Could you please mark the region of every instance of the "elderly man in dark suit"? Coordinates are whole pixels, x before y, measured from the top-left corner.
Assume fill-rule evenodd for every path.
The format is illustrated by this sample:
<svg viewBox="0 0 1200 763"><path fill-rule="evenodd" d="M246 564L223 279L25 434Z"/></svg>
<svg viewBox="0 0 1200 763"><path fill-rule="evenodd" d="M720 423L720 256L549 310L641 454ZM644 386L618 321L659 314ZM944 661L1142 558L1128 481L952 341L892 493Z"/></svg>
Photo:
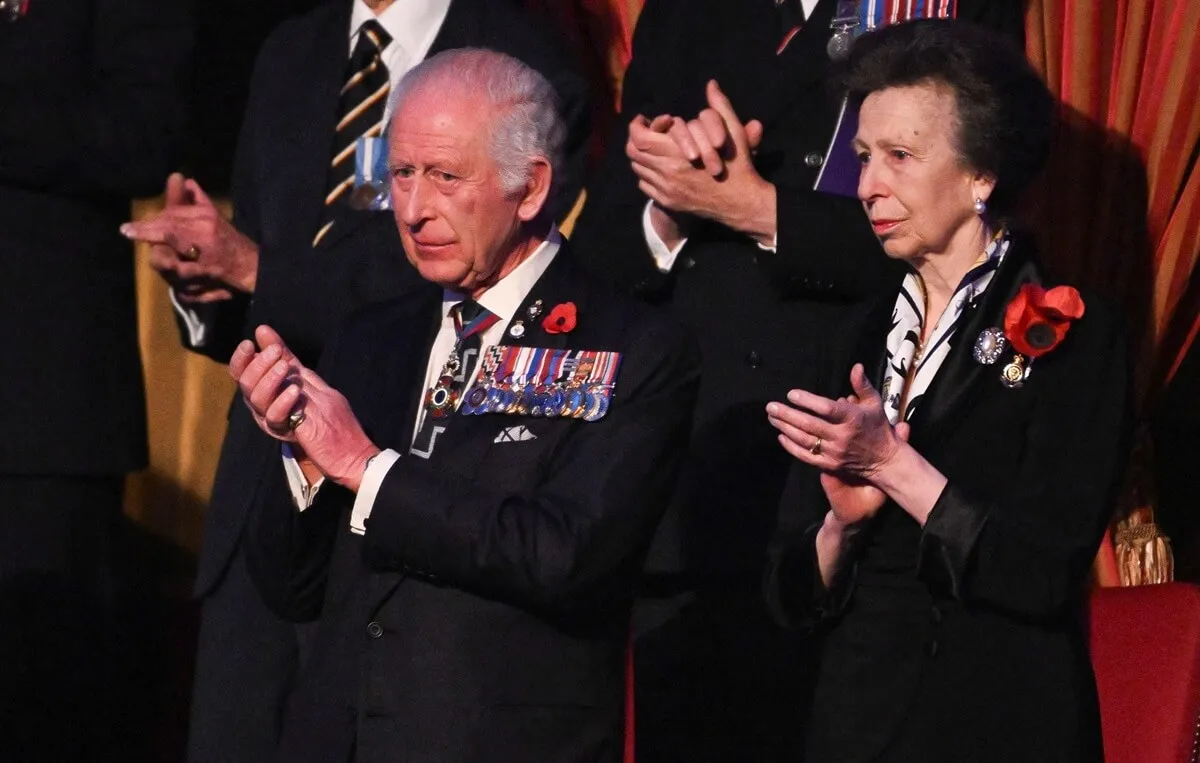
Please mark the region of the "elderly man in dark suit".
<svg viewBox="0 0 1200 763"><path fill-rule="evenodd" d="M127 227L128 235L156 243L153 262L171 284L184 344L223 363L256 324L271 323L304 362L315 366L334 327L353 309L405 293L422 283L400 253L398 233L384 205L381 136L388 91L409 68L438 51L469 45L490 47L518 57L545 74L556 89L568 129L562 213L581 186L587 141L586 89L551 32L509 0L333 0L281 26L264 44L255 71L233 174L234 224L225 220L195 182L175 175L167 186L168 209L156 220ZM203 600L189 756L192 763L258 763L272 755L283 697L292 680L300 648L293 626L276 618L264 607L246 574L241 545L249 504L274 451L240 406L232 411L206 521L195 592Z"/></svg>
<svg viewBox="0 0 1200 763"><path fill-rule="evenodd" d="M118 654L124 647L114 531L120 517L125 474L146 464L145 406L137 338L133 251L116 230L129 213L130 197L153 195L175 161L185 133L185 80L193 36L186 4L174 0L6 0L0 3L0 358L0 552L0 760L127 760L131 749L115 745L134 738L112 732L133 724L128 698L116 696Z"/></svg>
<svg viewBox="0 0 1200 763"><path fill-rule="evenodd" d="M835 83L831 39L873 7L924 13L929 3L862 3L833 0L647 0L638 23L623 95L620 126L571 240L589 268L650 302L666 305L694 330L703 348L704 374L684 476L649 558L637 622L639 760L789 760L793 748L778 729L794 728L801 696L788 696L806 666L792 663L792 639L773 627L760 600L760 581L788 463L760 412L765 404L811 376L823 357L826 338L843 330L846 305L876 292L892 272L853 194L853 176L846 197L813 189L825 165L843 99ZM1022 35L1022 2L958 0L957 17Z"/></svg>
<svg viewBox="0 0 1200 763"><path fill-rule="evenodd" d="M257 496L249 563L266 597L281 613L299 620L321 617L313 651L285 717L279 761L601 761L617 761L621 754L624 655L634 583L676 475L698 380L698 358L689 338L668 318L600 287L580 274L549 213L561 159L562 127L544 77L514 59L490 51L466 50L443 53L411 71L398 87L388 156L394 212L407 257L429 285L412 296L371 307L351 319L314 373L265 325L239 346L229 366L261 430L287 443Z"/></svg>

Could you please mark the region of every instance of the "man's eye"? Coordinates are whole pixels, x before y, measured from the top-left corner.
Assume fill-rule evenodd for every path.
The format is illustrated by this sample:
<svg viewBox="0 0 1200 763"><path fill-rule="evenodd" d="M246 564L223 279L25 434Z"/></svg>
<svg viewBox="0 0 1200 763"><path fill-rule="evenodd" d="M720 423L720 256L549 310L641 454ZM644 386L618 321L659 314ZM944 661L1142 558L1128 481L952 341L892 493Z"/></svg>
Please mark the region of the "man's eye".
<svg viewBox="0 0 1200 763"><path fill-rule="evenodd" d="M413 171L411 167L399 167L391 169L393 177L403 179L412 177Z"/></svg>
<svg viewBox="0 0 1200 763"><path fill-rule="evenodd" d="M906 151L901 149L895 149L891 151L893 157L899 160L903 160L909 158L910 154Z"/></svg>
<svg viewBox="0 0 1200 763"><path fill-rule="evenodd" d="M860 163L864 165L868 163L870 159L870 153L866 151L858 152L857 157Z"/></svg>
<svg viewBox="0 0 1200 763"><path fill-rule="evenodd" d="M458 178L456 176L444 171L436 171L433 175L439 180L445 182L450 182L455 180Z"/></svg>

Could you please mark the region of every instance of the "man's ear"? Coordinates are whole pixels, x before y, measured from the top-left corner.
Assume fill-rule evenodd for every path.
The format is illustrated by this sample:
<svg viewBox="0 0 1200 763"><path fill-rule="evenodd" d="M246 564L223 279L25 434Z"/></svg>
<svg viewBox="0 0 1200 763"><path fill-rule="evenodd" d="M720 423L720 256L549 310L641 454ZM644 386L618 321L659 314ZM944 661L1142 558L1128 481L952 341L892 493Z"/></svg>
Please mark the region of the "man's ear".
<svg viewBox="0 0 1200 763"><path fill-rule="evenodd" d="M536 158L531 162L529 176L524 189L518 209L518 217L523 222L530 222L537 218L546 207L550 193L553 171L549 162L543 158Z"/></svg>

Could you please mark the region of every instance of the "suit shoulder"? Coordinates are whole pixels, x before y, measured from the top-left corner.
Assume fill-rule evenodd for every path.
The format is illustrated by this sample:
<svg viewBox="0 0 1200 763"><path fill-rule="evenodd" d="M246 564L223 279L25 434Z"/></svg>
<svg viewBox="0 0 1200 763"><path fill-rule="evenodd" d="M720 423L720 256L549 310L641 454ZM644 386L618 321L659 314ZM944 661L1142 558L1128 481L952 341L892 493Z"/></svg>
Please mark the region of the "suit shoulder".
<svg viewBox="0 0 1200 763"><path fill-rule="evenodd" d="M629 347L647 346L655 348L660 354L675 354L699 359L699 346L692 332L670 312L664 308L647 304L629 295L622 293L599 281L589 279L593 283L589 299L591 311L600 316L612 316L603 319L616 323L619 315L619 323L623 326L625 341Z"/></svg>
<svg viewBox="0 0 1200 763"><path fill-rule="evenodd" d="M311 49L311 45L318 35L328 29L331 24L337 23L342 14L333 3L325 3L305 12L288 17L272 29L259 49L258 58L259 66L267 65L277 61L280 57L296 55L297 51L304 56Z"/></svg>

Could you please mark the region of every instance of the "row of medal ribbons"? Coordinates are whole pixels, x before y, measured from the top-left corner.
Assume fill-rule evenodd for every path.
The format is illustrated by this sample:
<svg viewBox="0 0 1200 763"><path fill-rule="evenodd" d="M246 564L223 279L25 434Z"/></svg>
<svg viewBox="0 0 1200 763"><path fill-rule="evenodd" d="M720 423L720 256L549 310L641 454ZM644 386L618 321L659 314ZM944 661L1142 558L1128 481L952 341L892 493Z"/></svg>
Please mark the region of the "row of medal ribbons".
<svg viewBox="0 0 1200 763"><path fill-rule="evenodd" d="M592 422L602 419L609 409L622 356L619 352L543 348L497 345L486 349L478 379L464 397L460 410L464 415L480 415L490 413L544 417L576 418Z"/></svg>

